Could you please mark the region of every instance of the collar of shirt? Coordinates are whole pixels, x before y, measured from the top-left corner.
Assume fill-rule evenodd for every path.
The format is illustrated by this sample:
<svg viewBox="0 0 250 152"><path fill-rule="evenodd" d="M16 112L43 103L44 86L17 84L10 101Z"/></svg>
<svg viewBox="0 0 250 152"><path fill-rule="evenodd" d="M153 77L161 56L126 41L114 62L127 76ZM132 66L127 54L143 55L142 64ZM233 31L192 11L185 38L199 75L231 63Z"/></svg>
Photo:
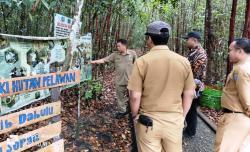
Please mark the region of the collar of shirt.
<svg viewBox="0 0 250 152"><path fill-rule="evenodd" d="M150 50L150 52L158 50L169 50L169 49L167 45L159 45L152 47Z"/></svg>
<svg viewBox="0 0 250 152"><path fill-rule="evenodd" d="M123 54L118 51L117 51L119 55L127 56L125 55L130 55L132 53L128 50L125 51L127 52L123 55Z"/></svg>

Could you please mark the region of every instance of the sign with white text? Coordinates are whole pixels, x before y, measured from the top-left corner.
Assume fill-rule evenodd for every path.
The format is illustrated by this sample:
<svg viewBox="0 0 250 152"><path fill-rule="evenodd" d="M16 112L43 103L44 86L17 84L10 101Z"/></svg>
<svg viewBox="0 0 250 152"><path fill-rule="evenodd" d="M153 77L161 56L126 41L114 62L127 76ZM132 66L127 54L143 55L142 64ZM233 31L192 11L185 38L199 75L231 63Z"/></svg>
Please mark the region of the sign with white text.
<svg viewBox="0 0 250 152"><path fill-rule="evenodd" d="M11 152L22 151L32 147L40 143L50 139L54 137L59 136L61 132L61 121L56 123L55 123L38 129L27 133L19 136L15 136L14 138L8 139L0 144L0 152Z"/></svg>
<svg viewBox="0 0 250 152"><path fill-rule="evenodd" d="M18 112L3 116L0 117L0 134L8 132L12 130L33 124L37 122L42 121L60 114L61 112L61 101L57 101L57 102L46 104L41 106L28 109Z"/></svg>
<svg viewBox="0 0 250 152"><path fill-rule="evenodd" d="M46 88L50 88L72 84L80 83L80 70L71 70L73 71L59 72L46 74L42 75L38 75L30 77L22 77L10 79L2 80L0 80L0 97L3 97L20 93L25 92L44 89Z"/></svg>

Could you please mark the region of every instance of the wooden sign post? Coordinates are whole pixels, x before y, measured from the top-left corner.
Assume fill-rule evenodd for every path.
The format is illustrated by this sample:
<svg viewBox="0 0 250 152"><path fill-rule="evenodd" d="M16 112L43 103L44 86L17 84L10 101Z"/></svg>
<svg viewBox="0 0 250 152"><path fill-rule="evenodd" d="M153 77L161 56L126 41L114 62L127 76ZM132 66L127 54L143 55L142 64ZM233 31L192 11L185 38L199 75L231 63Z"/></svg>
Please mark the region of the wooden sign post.
<svg viewBox="0 0 250 152"><path fill-rule="evenodd" d="M37 107L29 109L14 113L5 116L1 116L0 119L0 134L8 132L12 130L33 124L37 122L42 121L60 114L61 112L61 101L60 101L52 103L48 104L47 104Z"/></svg>
<svg viewBox="0 0 250 152"><path fill-rule="evenodd" d="M13 152L18 151L22 151L32 147L40 143L50 139L56 136L59 136L61 132L61 121L56 123L55 123L38 129L27 133L19 136L15 136L18 138L10 139L6 139L8 140L1 143L0 144L0 152L9 152L9 151Z"/></svg>

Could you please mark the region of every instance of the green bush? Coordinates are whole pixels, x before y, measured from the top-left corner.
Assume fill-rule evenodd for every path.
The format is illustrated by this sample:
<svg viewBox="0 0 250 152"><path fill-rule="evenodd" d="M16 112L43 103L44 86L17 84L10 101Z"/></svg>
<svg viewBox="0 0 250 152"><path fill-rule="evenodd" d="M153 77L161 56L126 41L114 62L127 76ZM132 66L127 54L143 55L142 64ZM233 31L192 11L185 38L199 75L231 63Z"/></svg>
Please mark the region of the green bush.
<svg viewBox="0 0 250 152"><path fill-rule="evenodd" d="M102 85L100 81L87 80L89 81L85 82L87 83L83 85L87 86L83 88L85 88L84 91L84 98L85 100L96 99L100 96L101 96L102 92Z"/></svg>
<svg viewBox="0 0 250 152"><path fill-rule="evenodd" d="M222 92L221 90L217 90L209 88L206 88L203 92L201 97L200 104L201 106L211 108L211 109L215 109L217 110L221 109L221 98Z"/></svg>

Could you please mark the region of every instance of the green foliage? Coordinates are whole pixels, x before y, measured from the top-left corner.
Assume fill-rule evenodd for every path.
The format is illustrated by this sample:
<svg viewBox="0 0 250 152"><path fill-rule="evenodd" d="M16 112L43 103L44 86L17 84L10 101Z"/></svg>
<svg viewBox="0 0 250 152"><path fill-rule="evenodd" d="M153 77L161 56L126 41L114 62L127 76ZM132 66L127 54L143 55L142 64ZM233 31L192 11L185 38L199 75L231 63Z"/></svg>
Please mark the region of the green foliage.
<svg viewBox="0 0 250 152"><path fill-rule="evenodd" d="M84 94L83 98L86 100L95 99L99 98L102 93L102 85L100 81L97 81L90 80L86 81L83 85L84 85Z"/></svg>
<svg viewBox="0 0 250 152"><path fill-rule="evenodd" d="M66 16L73 17L73 13L76 1L74 0L60 1L62 0L41 0L36 7L36 0L5 0L4 2L0 2L0 6L2 6L0 17L0 33L23 35L42 36L47 36L52 35L52 30L51 32L53 21L53 14L58 13L62 14Z"/></svg>
<svg viewBox="0 0 250 152"><path fill-rule="evenodd" d="M176 7L178 3L179 0L154 0L150 2L154 4L152 5L158 4L162 5L170 3L173 7ZM146 0L143 0L144 3L148 3L151 1Z"/></svg>
<svg viewBox="0 0 250 152"><path fill-rule="evenodd" d="M219 89L222 90L223 86L224 86L224 82L218 81L217 81L215 86Z"/></svg>
<svg viewBox="0 0 250 152"><path fill-rule="evenodd" d="M50 5L45 1L47 0L41 0L43 5L45 6L48 11L50 9Z"/></svg>
<svg viewBox="0 0 250 152"><path fill-rule="evenodd" d="M200 102L201 106L202 106L218 110L221 109L221 99L222 91L208 88L207 88L203 91Z"/></svg>
<svg viewBox="0 0 250 152"><path fill-rule="evenodd" d="M85 100L89 100L93 98L93 89L89 90L88 89L85 93L84 98Z"/></svg>

